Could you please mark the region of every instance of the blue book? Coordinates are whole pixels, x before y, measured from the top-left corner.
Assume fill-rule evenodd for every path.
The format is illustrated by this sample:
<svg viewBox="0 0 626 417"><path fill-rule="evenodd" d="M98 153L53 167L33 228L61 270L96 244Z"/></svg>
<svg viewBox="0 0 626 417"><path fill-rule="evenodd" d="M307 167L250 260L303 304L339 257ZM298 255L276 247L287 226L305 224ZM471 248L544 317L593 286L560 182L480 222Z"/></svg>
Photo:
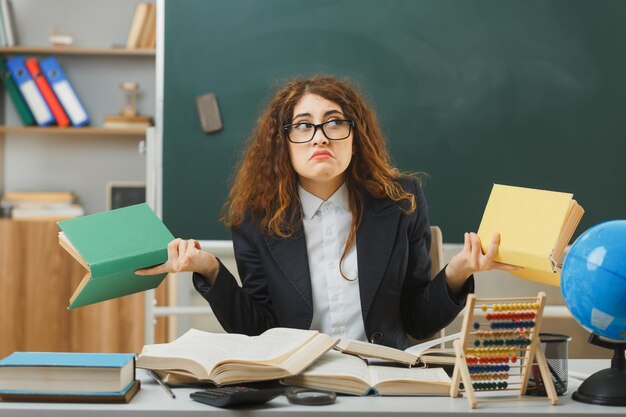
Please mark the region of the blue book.
<svg viewBox="0 0 626 417"><path fill-rule="evenodd" d="M7 394L25 394L78 395L83 394L96 395L104 393L113 396L119 396L129 389L135 378L135 354L83 353L53 352L15 352L0 361L0 395Z"/></svg>
<svg viewBox="0 0 626 417"><path fill-rule="evenodd" d="M55 119L38 87L25 66L25 62L23 57L18 55L11 58L6 61L6 66L32 113L36 121L39 126L46 126L55 123Z"/></svg>
<svg viewBox="0 0 626 417"><path fill-rule="evenodd" d="M39 65L45 77L48 81L53 90L68 116L71 122L72 126L83 126L90 123L90 119L85 108L55 57L49 57L39 61Z"/></svg>
<svg viewBox="0 0 626 417"><path fill-rule="evenodd" d="M89 403L128 403L140 389L140 380L133 380L124 390L117 392L47 392L43 393L37 392L8 390L0 391L0 400L8 402L61 402L66 403L70 402Z"/></svg>

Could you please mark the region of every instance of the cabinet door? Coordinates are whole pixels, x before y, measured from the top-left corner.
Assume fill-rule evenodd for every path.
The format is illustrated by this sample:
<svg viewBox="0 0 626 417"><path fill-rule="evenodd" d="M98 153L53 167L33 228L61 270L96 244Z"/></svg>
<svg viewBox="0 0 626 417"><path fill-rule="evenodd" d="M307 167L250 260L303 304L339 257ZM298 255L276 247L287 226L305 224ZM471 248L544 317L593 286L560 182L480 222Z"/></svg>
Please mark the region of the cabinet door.
<svg viewBox="0 0 626 417"><path fill-rule="evenodd" d="M66 309L70 297L86 271L58 245L57 237L58 227L54 221L15 221L0 218L0 358L15 351L73 351L106 352L139 352L143 346L144 332L144 292L70 311ZM165 336L165 321L160 321L156 332L157 340L162 341ZM165 289L163 283L157 291L157 300L165 297Z"/></svg>

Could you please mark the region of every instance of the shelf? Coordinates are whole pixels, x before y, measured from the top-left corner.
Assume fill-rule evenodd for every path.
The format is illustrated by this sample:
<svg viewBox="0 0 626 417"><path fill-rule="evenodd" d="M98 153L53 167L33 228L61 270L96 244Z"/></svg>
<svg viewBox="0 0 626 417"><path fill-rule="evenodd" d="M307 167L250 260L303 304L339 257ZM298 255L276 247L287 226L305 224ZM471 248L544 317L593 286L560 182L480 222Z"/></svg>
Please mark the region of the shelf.
<svg viewBox="0 0 626 417"><path fill-rule="evenodd" d="M138 48L134 49L126 48L88 48L66 47L38 47L15 46L11 47L0 47L0 54L43 54L66 55L89 55L96 56L100 55L105 56L155 56L155 49L149 48Z"/></svg>
<svg viewBox="0 0 626 417"><path fill-rule="evenodd" d="M55 127L39 127L9 126L0 126L0 133L18 133L35 134L58 135L74 135L97 136L134 136L145 137L146 128L115 128L93 127L69 127L65 128Z"/></svg>

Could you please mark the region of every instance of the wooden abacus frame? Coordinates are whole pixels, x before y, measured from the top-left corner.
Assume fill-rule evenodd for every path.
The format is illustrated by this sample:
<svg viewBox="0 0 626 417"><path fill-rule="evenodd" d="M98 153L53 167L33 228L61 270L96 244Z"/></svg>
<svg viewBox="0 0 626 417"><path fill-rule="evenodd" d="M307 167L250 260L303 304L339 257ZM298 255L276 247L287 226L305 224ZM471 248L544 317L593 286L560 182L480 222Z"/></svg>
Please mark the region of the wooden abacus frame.
<svg viewBox="0 0 626 417"><path fill-rule="evenodd" d="M519 388L508 388L508 383L482 383L480 392L497 391L518 391L519 397L480 398L481 402L528 400L550 400L552 405L556 405L558 401L557 395L543 351L539 347L539 331L545 303L545 293L541 292L536 297L496 298L477 299L474 294L468 295L465 315L462 328L461 338L455 341L456 362L453 374L450 393L451 397L460 397L461 383L471 408L477 408L478 401L467 360L483 362L480 358L483 352L496 351L494 352L511 351L525 352L519 366L512 366L520 369L520 374L514 374L520 377ZM483 340L483 347L471 347L467 345L472 339L477 340L477 336L482 332L478 329L472 330L472 324L476 316L475 311L479 310L479 315L486 312L490 307L492 311L505 311L534 310L534 323L532 327L522 330L522 326L517 326L518 322L531 313L519 313L517 318L508 322L514 326L509 333L518 332L522 337L515 339L514 344L521 340L526 346L499 348L486 348ZM520 397L527 392L531 368L535 359L548 397ZM497 335L507 333L496 330L489 333ZM505 312L501 317L508 317ZM506 376L508 380L509 374L507 370ZM518 361L515 357L513 362Z"/></svg>

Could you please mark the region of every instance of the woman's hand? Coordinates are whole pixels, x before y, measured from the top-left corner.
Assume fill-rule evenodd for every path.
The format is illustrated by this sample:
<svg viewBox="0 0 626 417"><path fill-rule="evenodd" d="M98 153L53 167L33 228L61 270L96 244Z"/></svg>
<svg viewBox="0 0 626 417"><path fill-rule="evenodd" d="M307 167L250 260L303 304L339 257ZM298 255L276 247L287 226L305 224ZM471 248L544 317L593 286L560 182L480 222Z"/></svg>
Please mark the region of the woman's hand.
<svg viewBox="0 0 626 417"><path fill-rule="evenodd" d="M492 238L490 246L486 254L482 253L481 243L480 239L476 233L465 233L463 249L451 259L446 268L446 280L449 287L454 293L458 293L463 286L467 278L476 272L495 269L509 271L523 269L520 267L493 261L499 250L500 237L499 233L495 233Z"/></svg>
<svg viewBox="0 0 626 417"><path fill-rule="evenodd" d="M165 263L149 268L142 269L135 271L135 275L153 275L163 273L190 272L197 272L203 275L209 282L212 286L217 275L219 268L219 263L215 257L211 254L202 250L199 242L193 239L185 240L178 238L169 243L167 248L168 252L168 259Z"/></svg>

